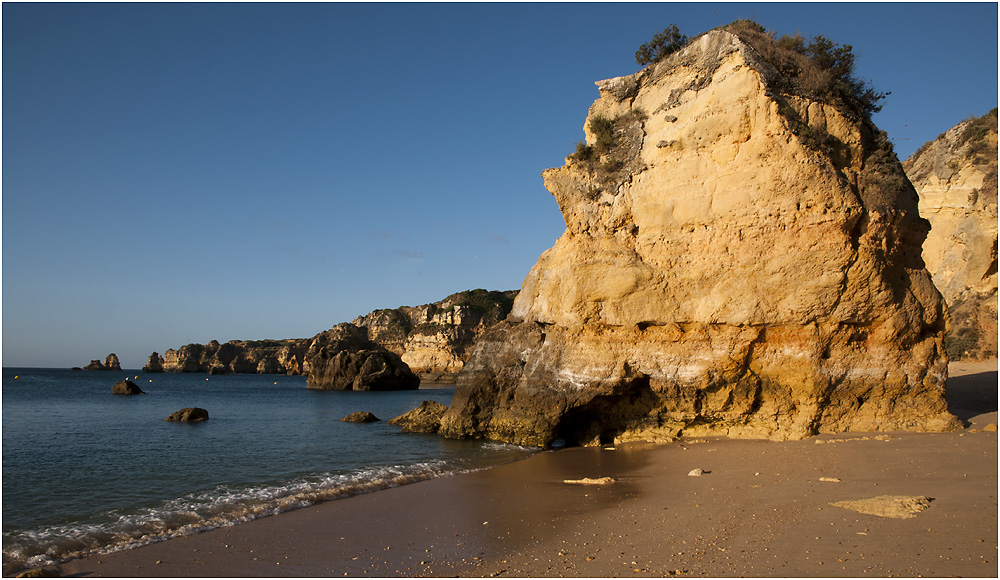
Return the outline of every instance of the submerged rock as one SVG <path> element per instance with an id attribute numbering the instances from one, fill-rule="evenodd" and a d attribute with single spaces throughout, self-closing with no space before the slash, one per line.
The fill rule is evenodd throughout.
<path id="1" fill-rule="evenodd" d="M 526 276 L 509 318 L 482 335 L 459 378 L 453 402 L 443 417 L 440 433 L 448 437 L 479 437 L 544 447 L 561 438 L 569 444 L 592 445 L 637 439 L 668 440 L 679 435 L 795 439 L 826 432 L 907 430 L 938 431 L 961 428 L 945 405 L 944 305 L 921 259 L 920 248 L 930 226 L 917 212 L 917 197 L 887 139 L 854 104 L 816 100 L 792 86 L 748 41 L 729 31 L 715 30 L 697 38 L 682 50 L 633 75 L 598 83 L 601 96 L 591 107 L 586 129 L 587 143 L 560 168 L 544 171 L 545 185 L 559 204 L 567 229 Z M 756 44 L 774 41 L 758 30 Z"/>
<path id="2" fill-rule="evenodd" d="M 403 415 L 397 417 L 389 421 L 389 424 L 401 426 L 403 432 L 428 433 L 436 433 L 440 427 L 441 418 L 447 410 L 448 407 L 440 403 L 432 401 L 423 401 L 420 406 Z"/>
<path id="3" fill-rule="evenodd" d="M 195 407 L 197 408 L 185 408 L 178 411 L 165 418 L 165 421 L 176 422 L 196 422 L 207 421 L 209 417 L 208 411 L 204 409 Z"/>
<path id="4" fill-rule="evenodd" d="M 112 390 L 112 394 L 123 395 L 131 395 L 146 394 L 136 384 L 128 380 L 123 380 L 115 383 Z"/>
<path id="5" fill-rule="evenodd" d="M 380 422 L 380 419 L 370 412 L 356 412 L 350 414 L 342 419 L 341 422 L 362 423 Z"/>

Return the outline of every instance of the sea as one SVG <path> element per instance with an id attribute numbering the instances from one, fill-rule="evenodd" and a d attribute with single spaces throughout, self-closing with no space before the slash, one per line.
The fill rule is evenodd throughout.
<path id="1" fill-rule="evenodd" d="M 535 449 L 475 440 L 450 440 L 434 435 L 405 433 L 385 422 L 418 406 L 424 399 L 450 404 L 454 386 L 387 392 L 320 391 L 307 389 L 305 376 L 262 375 L 146 374 L 136 371 L 81 371 L 35 368 L 2 368 L 2 489 L 3 573 L 145 545 L 178 536 L 236 524 L 327 501 L 512 462 L 533 454 Z M 164 422 L 167 416 L 187 406 L 207 409 L 210 420 L 198 423 Z M 114 382 L 128 378 L 147 393 L 130 396 L 112 395 Z M 342 418 L 355 411 L 369 411 L 383 421 L 365 424 L 341 422 Z"/>

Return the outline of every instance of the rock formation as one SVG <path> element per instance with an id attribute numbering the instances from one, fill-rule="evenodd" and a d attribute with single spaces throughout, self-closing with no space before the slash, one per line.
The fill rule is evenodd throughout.
<path id="1" fill-rule="evenodd" d="M 83 370 L 94 371 L 122 371 L 118 357 L 114 352 L 108 355 L 103 363 L 99 360 L 91 360 L 89 364 L 84 367 Z"/>
<path id="2" fill-rule="evenodd" d="M 183 346 L 176 350 L 168 349 L 164 354 L 162 369 L 168 372 L 175 372 L 221 374 L 239 373 L 282 374 L 296 375 L 305 374 L 304 361 L 312 339 L 285 339 L 287 340 L 232 341 L 222 344 L 213 339 L 206 345 L 194 343 Z M 151 355 L 150 365 L 153 359 Z"/>
<path id="3" fill-rule="evenodd" d="M 742 23 L 703 34 L 679 51 L 637 73 L 597 83 L 601 97 L 590 107 L 584 142 L 563 166 L 543 172 L 545 185 L 558 202 L 567 230 L 539 259 L 526 278 L 509 317 L 479 338 L 438 432 L 448 437 L 479 437 L 544 447 L 559 439 L 582 445 L 639 439 L 667 441 L 679 435 L 724 435 L 748 438 L 794 439 L 825 432 L 959 429 L 945 402 L 944 306 L 919 255 L 929 225 L 918 213 L 917 197 L 885 135 L 872 124 L 860 99 L 833 97 L 789 75 L 778 45 L 757 26 Z"/>
<path id="4" fill-rule="evenodd" d="M 146 373 L 160 373 L 164 372 L 164 359 L 155 351 L 148 357 L 147 364 L 143 366 L 142 371 Z"/>
<path id="5" fill-rule="evenodd" d="M 434 433 L 439 430 L 441 423 L 441 419 L 448 407 L 440 403 L 432 401 L 423 401 L 420 406 L 403 415 L 396 417 L 388 422 L 392 425 L 401 426 L 403 432 L 429 433 Z"/>
<path id="6" fill-rule="evenodd" d="M 348 323 L 342 323 L 315 337 L 306 355 L 308 370 L 307 385 L 309 389 L 371 391 L 415 389 L 419 388 L 419 379 L 396 354 L 369 340 L 365 329 Z"/>
<path id="7" fill-rule="evenodd" d="M 112 393 L 118 395 L 131 395 L 146 394 L 135 384 L 128 380 L 123 380 L 115 383 L 112 390 Z"/>
<path id="8" fill-rule="evenodd" d="M 946 338 L 946 350 L 952 359 L 981 359 L 998 357 L 997 269 L 998 199 L 997 108 L 982 117 L 964 121 L 923 146 L 903 165 L 920 196 L 919 213 L 931 222 L 931 230 L 923 246 L 922 254 L 928 270 L 948 305 L 950 328 Z"/>
<path id="9" fill-rule="evenodd" d="M 354 412 L 340 420 L 343 422 L 362 423 L 380 422 L 380 419 L 371 412 Z"/>
<path id="10" fill-rule="evenodd" d="M 209 417 L 208 411 L 202 408 L 184 408 L 175 412 L 163 420 L 170 422 L 198 422 L 207 421 Z"/>
<path id="11" fill-rule="evenodd" d="M 405 306 L 394 309 L 377 310 L 356 319 L 353 324 L 366 328 L 371 339 L 385 348 L 399 355 L 412 371 L 419 374 L 423 383 L 453 383 L 471 354 L 472 346 L 477 338 L 491 326 L 504 319 L 510 311 L 516 291 L 490 291 L 479 289 L 456 293 L 438 302 L 412 307 Z"/>

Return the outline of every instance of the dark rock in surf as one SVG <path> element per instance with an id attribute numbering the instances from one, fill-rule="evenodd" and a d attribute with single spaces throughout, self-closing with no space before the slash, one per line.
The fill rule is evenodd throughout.
<path id="1" fill-rule="evenodd" d="M 448 407 L 440 403 L 432 401 L 423 401 L 420 406 L 403 415 L 390 420 L 389 424 L 401 426 L 403 432 L 426 433 L 436 433 L 440 427 L 441 423 L 441 419 Z"/>
<path id="2" fill-rule="evenodd" d="M 361 423 L 369 423 L 382 421 L 380 419 L 370 412 L 355 412 L 341 419 L 342 422 Z"/>
<path id="3" fill-rule="evenodd" d="M 165 419 L 165 421 L 176 422 L 197 422 L 206 421 L 210 418 L 207 410 L 200 408 L 184 408 L 172 414 Z"/>
<path id="4" fill-rule="evenodd" d="M 112 393 L 118 395 L 133 395 L 146 394 L 136 384 L 128 380 L 118 381 L 113 387 Z"/>

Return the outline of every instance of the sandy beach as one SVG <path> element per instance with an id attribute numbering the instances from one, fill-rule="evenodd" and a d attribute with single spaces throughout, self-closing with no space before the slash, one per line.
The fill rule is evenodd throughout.
<path id="1" fill-rule="evenodd" d="M 982 363 L 954 363 L 950 366 L 949 407 L 968 424 L 964 431 L 944 434 L 902 433 L 851 433 L 785 442 L 716 439 L 684 440 L 667 445 L 630 444 L 612 448 L 578 448 L 540 453 L 524 461 L 484 471 L 438 479 L 336 501 L 244 524 L 171 540 L 132 550 L 73 561 L 59 566 L 64 575 L 113 577 L 162 576 L 485 577 L 724 577 L 997 576 L 997 361 Z M 882 508 L 882 515 L 854 511 L 860 506 L 831 504 L 873 499 L 859 509 Z M 582 484 L 583 479 L 613 478 L 613 482 Z"/>

